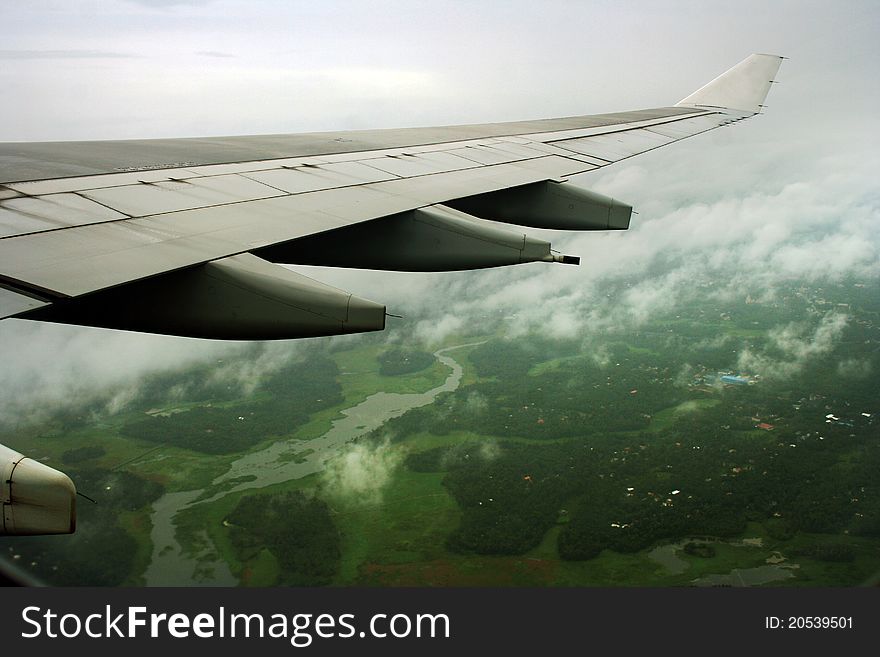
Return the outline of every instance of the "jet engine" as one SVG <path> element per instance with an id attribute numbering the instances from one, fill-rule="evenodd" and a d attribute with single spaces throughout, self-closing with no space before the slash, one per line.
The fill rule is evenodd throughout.
<path id="1" fill-rule="evenodd" d="M 0 535 L 68 534 L 75 532 L 76 518 L 76 490 L 74 484 L 66 474 L 31 459 L 5 446 L 0 444 L 0 502 L 2 506 L 2 523 L 0 527 Z"/>

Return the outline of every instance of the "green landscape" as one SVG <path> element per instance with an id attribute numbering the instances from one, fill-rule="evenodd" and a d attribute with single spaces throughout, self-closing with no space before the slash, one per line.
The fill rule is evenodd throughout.
<path id="1" fill-rule="evenodd" d="M 0 539 L 1 557 L 53 585 L 229 584 L 247 586 L 854 586 L 880 581 L 880 292 L 876 285 L 846 280 L 821 287 L 793 282 L 771 301 L 700 299 L 635 326 L 558 339 L 532 334 L 510 337 L 501 318 L 446 336 L 441 344 L 388 342 L 388 335 L 306 341 L 249 389 L 231 385 L 216 373 L 231 363 L 215 362 L 149 376 L 139 384 L 137 396 L 115 413 L 100 401 L 0 432 L 0 442 L 67 473 L 93 502 L 79 498 L 77 532 L 71 536 Z M 344 430 L 350 433 L 326 445 L 321 441 Z"/>

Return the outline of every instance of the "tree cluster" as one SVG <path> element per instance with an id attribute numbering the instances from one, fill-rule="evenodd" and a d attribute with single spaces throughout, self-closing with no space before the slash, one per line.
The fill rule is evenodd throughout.
<path id="1" fill-rule="evenodd" d="M 256 558 L 263 549 L 268 550 L 275 558 L 281 571 L 276 584 L 290 586 L 312 586 L 328 584 L 338 568 L 340 556 L 340 539 L 326 503 L 315 497 L 309 497 L 299 490 L 275 495 L 248 495 L 243 497 L 227 519 L 231 526 L 230 537 L 240 562 L 246 563 Z"/>

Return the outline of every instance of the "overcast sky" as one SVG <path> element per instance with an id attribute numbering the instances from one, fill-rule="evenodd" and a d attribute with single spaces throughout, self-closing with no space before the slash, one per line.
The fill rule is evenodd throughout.
<path id="1" fill-rule="evenodd" d="M 441 2 L 299 2 L 134 0 L 25 3 L 1 0 L 4 30 L 0 51 L 0 141 L 98 139 L 268 133 L 500 121 L 628 110 L 673 104 L 754 51 L 787 55 L 763 115 L 578 178 L 578 183 L 632 202 L 638 211 L 631 230 L 621 234 L 550 235 L 556 247 L 584 258 L 579 268 L 538 264 L 465 274 L 369 274 L 307 268 L 308 274 L 408 313 L 407 330 L 435 340 L 483 309 L 519 309 L 513 332 L 535 329 L 571 336 L 620 322 L 638 322 L 688 297 L 696 274 L 722 273 L 728 290 L 772 294 L 775 282 L 794 276 L 818 282 L 851 274 L 877 280 L 879 247 L 877 126 L 880 2 L 781 1 Z M 25 402 L 57 403 L 83 390 L 131 383 L 138 372 L 228 352 L 224 344 L 13 321 L 0 322 L 0 417 L 21 413 Z M 623 297 L 600 303 L 602 282 L 615 276 L 646 271 L 660 254 L 680 262 L 658 278 L 646 277 Z"/>
<path id="2" fill-rule="evenodd" d="M 370 1 L 142 0 L 3 1 L 4 36 L 0 50 L 0 80 L 4 101 L 0 106 L 0 141 L 215 135 L 475 122 L 594 113 L 673 103 L 752 52 L 772 52 L 793 58 L 784 75 L 786 86 L 809 85 L 796 91 L 774 93 L 774 104 L 795 96 L 827 111 L 854 103 L 864 112 L 879 99 L 872 69 L 878 60 L 877 29 L 880 7 L 874 0 L 827 2 L 755 0 L 601 1 Z"/>

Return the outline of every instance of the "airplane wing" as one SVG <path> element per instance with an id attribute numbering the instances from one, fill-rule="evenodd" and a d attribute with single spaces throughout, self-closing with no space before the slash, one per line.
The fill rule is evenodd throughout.
<path id="1" fill-rule="evenodd" d="M 595 169 L 759 113 L 782 58 L 754 54 L 674 106 L 621 113 L 524 122 L 414 129 L 196 139 L 0 144 L 0 319 L 12 317 L 205 338 L 236 339 L 292 338 L 384 329 L 385 307 L 290 271 L 276 262 L 415 271 L 466 269 L 539 261 L 577 264 L 577 258 L 555 254 L 549 245 L 497 223 L 570 230 L 618 230 L 629 228 L 630 205 L 568 184 L 565 177 Z M 0 535 L 74 532 L 76 488 L 67 476 L 0 444 Z"/>
<path id="2" fill-rule="evenodd" d="M 571 185 L 565 179 L 758 114 L 783 58 L 755 53 L 674 106 L 619 113 L 522 122 L 407 129 L 189 139 L 0 144 L 0 318 L 14 317 L 129 330 L 218 339 L 280 339 L 384 329 L 385 307 L 288 270 L 276 263 L 419 271 L 469 269 L 537 261 L 577 263 L 578 258 L 556 254 L 549 244 L 497 223 L 570 230 L 621 230 L 629 227 L 630 205 Z"/>

